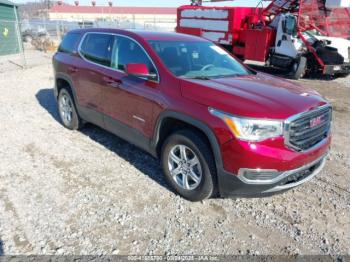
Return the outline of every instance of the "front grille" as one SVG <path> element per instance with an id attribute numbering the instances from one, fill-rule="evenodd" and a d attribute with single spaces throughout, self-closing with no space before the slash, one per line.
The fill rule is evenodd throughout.
<path id="1" fill-rule="evenodd" d="M 323 106 L 317 109 L 300 115 L 296 117 L 292 117 L 291 120 L 287 121 L 285 129 L 285 143 L 290 147 L 298 151 L 304 151 L 309 149 L 313 147 L 321 142 L 328 137 L 331 125 L 332 115 L 332 111 L 331 107 L 327 105 L 328 106 Z"/>

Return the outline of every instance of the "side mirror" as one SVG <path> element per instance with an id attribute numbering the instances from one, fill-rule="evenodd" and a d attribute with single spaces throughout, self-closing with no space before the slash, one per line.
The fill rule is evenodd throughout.
<path id="1" fill-rule="evenodd" d="M 138 63 L 130 63 L 126 65 L 125 71 L 127 75 L 143 78 L 145 78 L 149 80 L 156 80 L 158 75 L 150 73 L 146 64 Z"/>

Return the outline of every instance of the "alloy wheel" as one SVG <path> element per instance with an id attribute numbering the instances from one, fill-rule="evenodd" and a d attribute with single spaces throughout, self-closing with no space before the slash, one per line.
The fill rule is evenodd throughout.
<path id="1" fill-rule="evenodd" d="M 71 98 L 65 93 L 60 96 L 59 107 L 61 118 L 65 125 L 68 126 L 71 124 L 73 116 L 73 104 Z"/>
<path id="2" fill-rule="evenodd" d="M 171 175 L 176 184 L 182 188 L 186 190 L 193 190 L 197 188 L 200 184 L 202 180 L 202 168 L 199 159 L 195 153 L 188 147 L 184 145 L 174 145 L 170 151 L 168 158 L 168 167 Z"/>

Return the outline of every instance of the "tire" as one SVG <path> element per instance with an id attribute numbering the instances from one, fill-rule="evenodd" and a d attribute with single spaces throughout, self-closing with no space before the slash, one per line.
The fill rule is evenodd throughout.
<path id="1" fill-rule="evenodd" d="M 307 61 L 306 57 L 304 57 L 302 56 L 296 60 L 292 66 L 292 78 L 296 80 L 298 80 L 304 76 L 306 72 Z"/>
<path id="2" fill-rule="evenodd" d="M 214 158 L 211 150 L 208 144 L 201 134 L 190 130 L 181 130 L 169 136 L 165 141 L 162 147 L 161 154 L 161 160 L 165 178 L 175 191 L 184 198 L 191 201 L 199 201 L 212 197 L 216 191 L 216 171 Z M 184 161 L 181 152 L 185 152 L 188 161 Z M 188 183 L 184 183 L 185 179 Z M 197 162 L 199 164 L 193 164 Z"/>
<path id="3" fill-rule="evenodd" d="M 72 95 L 70 91 L 64 88 L 62 88 L 59 93 L 57 104 L 58 108 L 58 112 L 60 117 L 61 122 L 65 128 L 72 130 L 77 130 L 81 128 L 83 123 L 77 112 L 74 100 Z"/>

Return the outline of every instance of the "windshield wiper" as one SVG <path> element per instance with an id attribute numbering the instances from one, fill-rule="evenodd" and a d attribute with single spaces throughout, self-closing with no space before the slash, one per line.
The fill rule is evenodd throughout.
<path id="1" fill-rule="evenodd" d="M 219 78 L 232 78 L 239 77 L 247 75 L 248 74 L 232 74 L 228 75 L 221 75 L 217 77 Z"/>
<path id="2" fill-rule="evenodd" d="M 211 78 L 207 76 L 196 76 L 192 77 L 188 77 L 186 78 L 191 79 L 206 80 L 210 80 Z"/>

